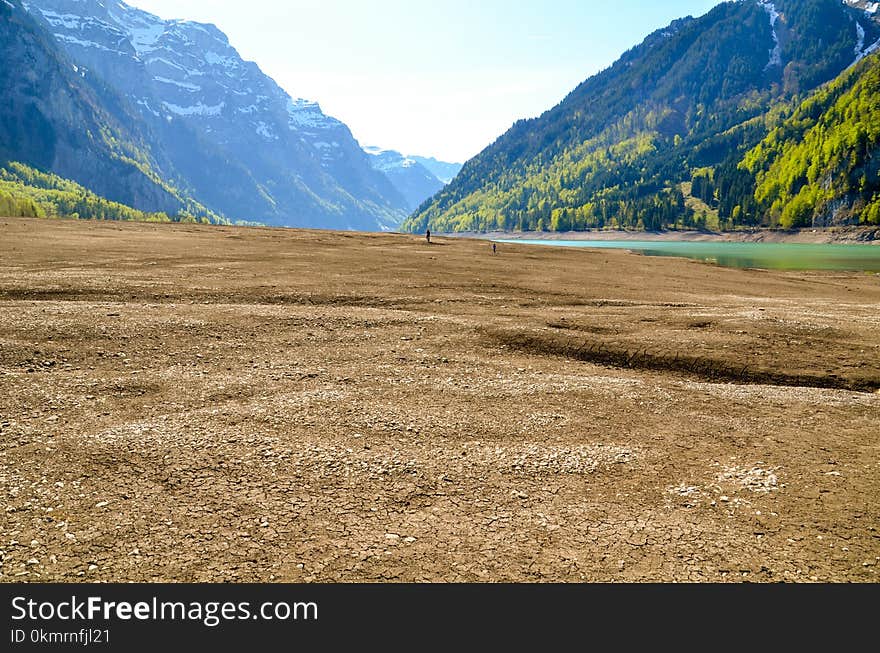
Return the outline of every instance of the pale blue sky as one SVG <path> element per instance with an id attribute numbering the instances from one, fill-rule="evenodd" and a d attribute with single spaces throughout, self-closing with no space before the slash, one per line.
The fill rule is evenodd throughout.
<path id="1" fill-rule="evenodd" d="M 346 122 L 362 145 L 370 145 L 449 160 L 465 161 L 491 143 L 518 119 L 536 116 L 557 103 L 585 78 L 606 67 L 651 32 L 684 15 L 703 15 L 719 0 L 327 0 L 127 0 L 131 4 L 166 18 L 181 18 L 216 24 L 245 58 L 254 61 L 292 95 L 318 101 L 325 112 Z"/>

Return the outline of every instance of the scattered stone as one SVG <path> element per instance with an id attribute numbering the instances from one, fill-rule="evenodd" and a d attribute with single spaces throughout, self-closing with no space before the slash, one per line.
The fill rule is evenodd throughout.
<path id="1" fill-rule="evenodd" d="M 513 332 L 540 328 L 563 304 L 575 348 L 631 339 L 655 354 L 667 346 L 691 357 L 747 357 L 781 368 L 800 357 L 777 338 L 829 343 L 828 359 L 841 352 L 840 373 L 874 374 L 875 311 L 865 298 L 846 306 L 825 297 L 842 276 L 780 284 L 775 273 L 742 273 L 759 285 L 765 276 L 781 297 L 706 296 L 701 274 L 716 276 L 709 267 L 663 297 L 690 302 L 667 309 L 633 285 L 579 284 L 576 265 L 553 277 L 553 294 L 543 298 L 543 266 L 491 276 L 480 262 L 481 298 L 455 287 L 457 275 L 425 279 L 417 267 L 411 284 L 368 289 L 373 273 L 353 279 L 328 270 L 328 284 L 297 274 L 296 235 L 266 230 L 258 248 L 243 253 L 232 240 L 222 255 L 262 266 L 264 246 L 270 249 L 271 271 L 236 262 L 233 287 L 207 269 L 209 232 L 191 234 L 200 256 L 179 255 L 184 276 L 102 264 L 97 278 L 86 265 L 33 267 L 28 258 L 0 270 L 5 312 L 0 311 L 0 378 L 9 392 L 0 394 L 0 488 L 6 493 L 0 571 L 7 581 L 22 569 L 28 580 L 203 581 L 377 581 L 697 580 L 715 577 L 719 564 L 735 579 L 757 560 L 773 567 L 773 580 L 864 580 L 877 569 L 869 560 L 880 538 L 871 525 L 876 463 L 863 443 L 877 425 L 878 397 L 869 393 L 711 382 L 693 384 L 661 370 L 601 367 L 545 351 L 493 346 L 485 333 L 503 325 Z M 674 324 L 708 319 L 719 328 L 692 340 Z M 441 297 L 431 330 L 411 337 L 432 296 Z M 814 501 L 805 496 L 824 472 L 834 501 Z M 112 296 L 127 304 L 125 322 L 105 320 Z M 749 324 L 757 300 L 770 309 L 757 334 Z M 48 294 L 23 302 L 11 295 L 19 286 Z M 151 255 L 152 239 L 136 240 L 140 258 Z M 271 252 L 273 238 L 286 240 L 282 257 Z M 444 250 L 468 276 L 453 244 Z M 748 506 L 736 520 L 724 520 L 734 507 Z M 120 349 L 142 370 L 125 369 Z M 758 356 L 778 344 L 779 360 Z M 757 566 L 748 579 L 770 580 Z M 806 361 L 816 347 L 798 346 Z M 51 355 L 60 361 L 54 368 L 41 363 Z M 846 358 L 854 342 L 866 349 Z M 817 546 L 816 531 L 829 533 Z M 389 524 L 397 531 L 375 535 Z M 69 372 L 66 359 L 82 367 Z"/>
<path id="2" fill-rule="evenodd" d="M 728 483 L 733 482 L 752 492 L 760 494 L 774 492 L 785 486 L 779 484 L 777 473 L 780 468 L 776 467 L 766 469 L 762 467 L 760 462 L 751 468 L 734 466 L 725 467 L 722 473 L 718 477 L 719 483 Z"/>

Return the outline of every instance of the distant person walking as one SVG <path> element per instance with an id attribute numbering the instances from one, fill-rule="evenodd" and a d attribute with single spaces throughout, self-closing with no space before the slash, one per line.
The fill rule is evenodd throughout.
<path id="1" fill-rule="evenodd" d="M 429 228 L 426 233 L 426 239 L 428 244 L 432 243 L 431 242 L 431 232 Z"/>
<path id="2" fill-rule="evenodd" d="M 492 243 L 492 249 L 493 255 L 496 255 L 497 253 L 497 247 L 496 243 Z"/>

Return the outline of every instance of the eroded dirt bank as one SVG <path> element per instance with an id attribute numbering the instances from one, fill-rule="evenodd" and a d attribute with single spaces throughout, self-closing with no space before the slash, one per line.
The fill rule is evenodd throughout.
<path id="1" fill-rule="evenodd" d="M 880 555 L 880 286 L 877 275 L 743 271 L 630 254 L 504 245 L 494 258 L 484 241 L 447 239 L 429 247 L 420 237 L 0 219 L 0 493 L 0 581 L 655 581 L 876 581 Z"/>

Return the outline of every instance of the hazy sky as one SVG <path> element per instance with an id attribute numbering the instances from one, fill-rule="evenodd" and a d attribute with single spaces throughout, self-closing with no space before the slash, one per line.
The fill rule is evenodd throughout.
<path id="1" fill-rule="evenodd" d="M 126 0 L 131 4 L 166 18 L 181 18 L 213 23 L 223 30 L 244 58 L 255 62 L 293 96 L 318 101 L 325 112 L 346 122 L 360 143 L 453 161 L 464 161 L 479 152 L 521 118 L 532 117 L 555 105 L 582 80 L 609 65 L 649 33 L 684 15 L 702 15 L 719 0 L 440 0 Z"/>

